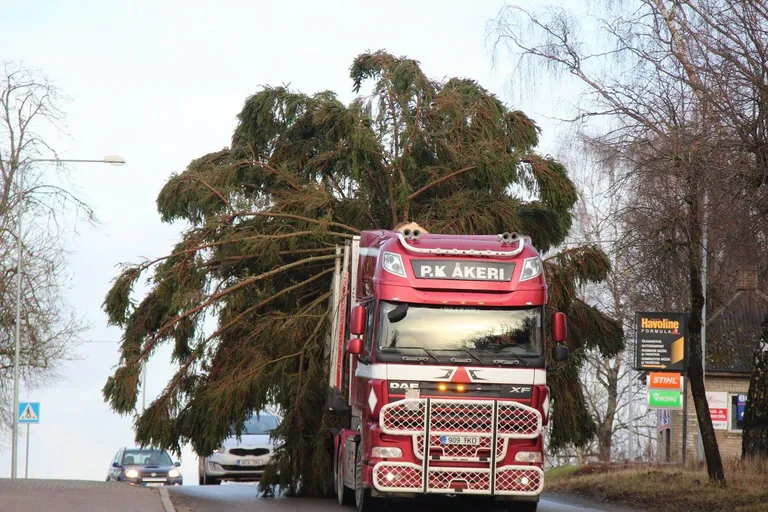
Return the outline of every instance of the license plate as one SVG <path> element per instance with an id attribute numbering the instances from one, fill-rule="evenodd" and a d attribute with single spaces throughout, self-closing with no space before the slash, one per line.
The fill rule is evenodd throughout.
<path id="1" fill-rule="evenodd" d="M 239 466 L 259 466 L 264 464 L 262 460 L 256 459 L 238 459 L 237 464 Z"/>
<path id="2" fill-rule="evenodd" d="M 480 438 L 477 436 L 457 436 L 442 436 L 441 441 L 443 445 L 480 445 Z"/>
<path id="3" fill-rule="evenodd" d="M 163 486 L 164 484 L 164 483 L 146 482 L 145 485 L 149 487 L 156 487 Z"/>

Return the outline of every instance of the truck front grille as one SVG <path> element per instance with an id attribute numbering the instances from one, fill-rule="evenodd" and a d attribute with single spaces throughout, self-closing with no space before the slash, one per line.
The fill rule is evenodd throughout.
<path id="1" fill-rule="evenodd" d="M 427 433 L 427 412 L 429 412 L 429 433 L 435 435 L 472 434 L 484 437 L 492 437 L 495 429 L 497 437 L 511 439 L 532 439 L 540 436 L 542 425 L 542 417 L 538 410 L 517 402 L 491 400 L 483 401 L 470 401 L 422 398 L 418 399 L 406 399 L 384 405 L 380 413 L 380 426 L 385 433 L 396 435 L 423 435 Z"/>

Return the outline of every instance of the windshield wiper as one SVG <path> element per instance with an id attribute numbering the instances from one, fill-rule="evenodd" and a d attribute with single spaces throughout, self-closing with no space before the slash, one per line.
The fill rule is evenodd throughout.
<path id="1" fill-rule="evenodd" d="M 430 352 L 429 350 L 422 347 L 397 347 L 397 349 L 407 349 L 405 350 L 413 349 L 417 349 L 421 350 L 427 354 L 439 364 L 441 364 L 440 359 Z M 402 355 L 401 358 L 404 361 L 411 361 L 415 360 L 420 361 L 428 360 L 428 358 L 421 358 L 410 356 Z"/>
<path id="2" fill-rule="evenodd" d="M 486 364 L 479 357 L 467 349 L 459 349 L 453 348 L 455 349 L 433 349 L 436 351 L 441 351 L 460 352 L 465 353 L 473 359 L 477 361 L 482 365 Z M 456 361 L 455 358 L 451 358 L 451 362 L 472 362 L 470 361 L 463 360 L 465 361 Z"/>
<path id="3" fill-rule="evenodd" d="M 516 364 L 514 365 L 521 364 L 524 366 L 529 366 L 528 362 L 520 357 L 512 353 L 509 354 L 505 354 L 505 358 L 508 355 L 515 359 L 512 361 L 505 359 L 494 359 L 492 363 L 496 364 L 504 365 L 507 364 L 509 365 Z"/>

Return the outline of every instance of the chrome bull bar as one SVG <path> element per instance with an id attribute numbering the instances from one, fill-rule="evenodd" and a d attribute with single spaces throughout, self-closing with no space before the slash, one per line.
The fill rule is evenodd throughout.
<path id="1" fill-rule="evenodd" d="M 401 400 L 382 406 L 378 422 L 384 434 L 412 436 L 414 451 L 421 464 L 388 461 L 378 463 L 374 468 L 374 486 L 382 492 L 401 492 L 530 495 L 537 495 L 543 490 L 543 471 L 536 466 L 498 466 L 506 455 L 510 439 L 534 439 L 542 432 L 542 416 L 538 410 L 517 402 L 496 400 L 460 400 L 429 398 L 414 398 Z M 447 445 L 442 442 L 443 436 L 469 435 L 480 439 L 478 445 Z M 436 461 L 488 463 L 488 467 L 448 467 L 429 464 Z"/>

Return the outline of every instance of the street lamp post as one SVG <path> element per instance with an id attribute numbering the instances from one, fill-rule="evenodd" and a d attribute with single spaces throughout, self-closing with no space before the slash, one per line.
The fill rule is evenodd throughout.
<path id="1" fill-rule="evenodd" d="M 17 479 L 17 450 L 19 430 L 19 425 L 18 421 L 20 364 L 21 310 L 22 275 L 22 259 L 23 255 L 22 232 L 22 218 L 24 194 L 23 189 L 23 173 L 26 166 L 32 163 L 46 162 L 61 163 L 107 163 L 118 166 L 125 164 L 125 159 L 116 155 L 111 155 L 98 160 L 94 159 L 30 159 L 21 163 L 18 168 L 18 189 L 20 196 L 17 207 L 17 228 L 16 232 L 17 252 L 15 331 L 14 372 L 13 403 L 12 458 L 11 479 Z"/>

